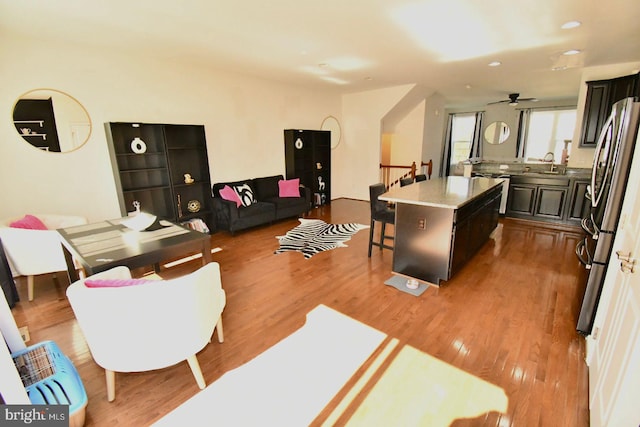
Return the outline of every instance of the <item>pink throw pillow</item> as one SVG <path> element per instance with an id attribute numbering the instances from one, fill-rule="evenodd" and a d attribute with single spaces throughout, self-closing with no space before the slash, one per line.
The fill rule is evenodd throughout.
<path id="1" fill-rule="evenodd" d="M 279 197 L 300 197 L 299 182 L 299 178 L 288 180 L 278 180 L 279 192 Z"/>
<path id="2" fill-rule="evenodd" d="M 157 283 L 157 280 L 135 279 L 86 279 L 84 282 L 85 286 L 91 288 L 111 288 L 132 286 L 155 282 Z"/>
<path id="3" fill-rule="evenodd" d="M 26 214 L 22 219 L 15 221 L 10 224 L 10 227 L 17 228 L 39 230 L 48 230 L 47 226 L 38 218 L 32 215 Z"/>
<path id="4" fill-rule="evenodd" d="M 238 195 L 230 186 L 226 185 L 219 191 L 220 196 L 224 199 L 230 201 L 232 201 L 236 203 L 237 207 L 240 207 L 242 204 L 241 200 Z"/>

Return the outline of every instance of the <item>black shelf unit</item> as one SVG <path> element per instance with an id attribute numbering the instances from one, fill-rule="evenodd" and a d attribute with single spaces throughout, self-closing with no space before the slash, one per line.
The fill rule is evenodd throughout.
<path id="1" fill-rule="evenodd" d="M 212 209 L 210 176 L 204 126 L 200 125 L 129 123 L 112 122 L 105 125 L 109 141 L 121 212 L 123 216 L 134 210 L 133 201 L 140 201 L 142 210 L 173 222 L 185 223 L 192 219 L 202 219 L 211 232 L 215 231 L 215 217 Z M 147 146 L 140 153 L 133 152 L 132 141 L 137 137 Z M 193 180 L 187 184 L 185 174 L 189 174 Z"/>
<path id="2" fill-rule="evenodd" d="M 320 206 L 331 203 L 331 135 L 330 131 L 288 129 L 284 131 L 285 149 L 286 179 L 299 178 L 302 185 L 311 189 L 312 199 L 315 206 Z"/>

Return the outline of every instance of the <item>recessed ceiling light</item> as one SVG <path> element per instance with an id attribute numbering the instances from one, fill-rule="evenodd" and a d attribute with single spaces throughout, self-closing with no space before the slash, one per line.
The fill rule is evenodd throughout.
<path id="1" fill-rule="evenodd" d="M 563 55 L 567 56 L 579 54 L 581 51 L 576 49 L 573 49 L 563 52 Z"/>
<path id="2" fill-rule="evenodd" d="M 557 66 L 552 68 L 552 71 L 559 71 L 566 70 L 567 68 L 567 66 Z"/>
<path id="3" fill-rule="evenodd" d="M 580 21 L 568 21 L 561 26 L 562 29 L 570 29 L 578 27 L 582 24 L 581 23 Z"/>
<path id="4" fill-rule="evenodd" d="M 467 89 L 471 89 L 473 87 L 469 84 L 468 84 L 464 87 Z"/>
<path id="5" fill-rule="evenodd" d="M 488 64 L 491 67 L 496 67 L 501 65 L 501 62 L 499 61 L 494 61 Z"/>

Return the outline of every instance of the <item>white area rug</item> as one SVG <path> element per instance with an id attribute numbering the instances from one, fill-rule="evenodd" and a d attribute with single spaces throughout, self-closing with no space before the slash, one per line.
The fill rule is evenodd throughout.
<path id="1" fill-rule="evenodd" d="M 308 426 L 381 343 L 387 335 L 323 305 L 319 305 L 307 315 L 306 325 L 244 365 L 227 373 L 183 404 L 157 422 L 155 426 L 279 426 Z"/>

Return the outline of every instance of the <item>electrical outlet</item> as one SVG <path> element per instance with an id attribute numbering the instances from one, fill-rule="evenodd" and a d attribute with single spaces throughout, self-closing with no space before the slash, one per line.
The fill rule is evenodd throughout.
<path id="1" fill-rule="evenodd" d="M 21 336 L 24 342 L 26 343 L 30 341 L 30 334 L 28 328 L 28 326 L 23 326 L 25 327 L 20 327 L 19 330 Z"/>

